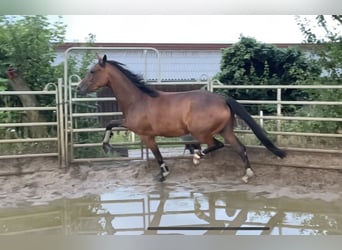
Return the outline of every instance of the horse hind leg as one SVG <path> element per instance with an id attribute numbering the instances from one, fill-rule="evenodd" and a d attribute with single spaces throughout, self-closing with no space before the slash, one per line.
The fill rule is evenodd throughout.
<path id="1" fill-rule="evenodd" d="M 251 168 L 247 153 L 246 148 L 240 141 L 233 133 L 233 131 L 232 131 L 229 133 L 227 132 L 221 135 L 226 139 L 224 140 L 228 143 L 229 143 L 238 154 L 242 160 L 244 165 L 245 170 L 245 174 L 242 178 L 242 179 L 246 184 L 250 178 L 254 176 L 254 173 L 252 169 Z"/>
<path id="2" fill-rule="evenodd" d="M 200 159 L 204 157 L 207 154 L 223 147 L 224 147 L 224 144 L 218 140 L 214 138 L 212 138 L 212 143 L 208 144 L 209 145 L 206 149 L 202 151 L 200 150 L 194 153 L 193 156 L 193 161 L 194 165 L 198 165 L 200 163 Z"/>

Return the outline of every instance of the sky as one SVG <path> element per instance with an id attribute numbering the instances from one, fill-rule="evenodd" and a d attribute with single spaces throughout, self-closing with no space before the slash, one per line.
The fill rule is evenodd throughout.
<path id="1" fill-rule="evenodd" d="M 304 38 L 296 22 L 294 15 L 64 15 L 61 20 L 67 25 L 66 42 L 84 42 L 90 32 L 96 36 L 96 42 L 151 43 L 236 43 L 241 35 L 256 38 L 259 42 L 272 43 L 301 43 Z M 50 20 L 55 20 L 57 16 L 50 16 Z"/>

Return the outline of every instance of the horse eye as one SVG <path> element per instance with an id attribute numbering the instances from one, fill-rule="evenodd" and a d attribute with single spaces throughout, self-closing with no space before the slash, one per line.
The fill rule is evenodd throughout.
<path id="1" fill-rule="evenodd" d="M 96 72 L 94 70 L 90 70 L 91 75 L 92 74 Z"/>

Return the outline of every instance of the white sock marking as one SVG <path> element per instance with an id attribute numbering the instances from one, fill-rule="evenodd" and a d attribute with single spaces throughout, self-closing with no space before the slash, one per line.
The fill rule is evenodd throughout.
<path id="1" fill-rule="evenodd" d="M 106 130 L 105 135 L 103 141 L 103 143 L 109 143 L 111 132 L 110 130 Z"/>

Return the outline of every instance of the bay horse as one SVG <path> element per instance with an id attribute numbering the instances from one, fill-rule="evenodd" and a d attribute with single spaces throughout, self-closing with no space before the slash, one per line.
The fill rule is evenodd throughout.
<path id="1" fill-rule="evenodd" d="M 152 152 L 160 167 L 160 171 L 156 178 L 162 182 L 170 172 L 169 168 L 165 163 L 155 140 L 155 136 L 177 137 L 189 134 L 195 138 L 199 143 L 207 144 L 207 148 L 194 153 L 192 161 L 195 165 L 200 163 L 200 159 L 211 152 L 224 147 L 223 143 L 214 137 L 217 134 L 221 135 L 227 144 L 228 142 L 242 159 L 245 170 L 242 180 L 247 183 L 249 178 L 254 175 L 247 155 L 246 148 L 235 135 L 233 130 L 235 119 L 235 114 L 244 120 L 264 146 L 274 154 L 282 159 L 287 153 L 276 147 L 261 128 L 241 104 L 232 98 L 225 99 L 223 96 L 203 90 L 198 90 L 182 92 L 166 92 L 158 91 L 148 87 L 142 77 L 132 72 L 122 63 L 110 60 L 104 54 L 103 58 L 98 57 L 98 62 L 93 66 L 79 84 L 77 90 L 81 96 L 106 86 L 111 88 L 123 113 L 124 119 L 111 121 L 106 128 L 103 143 L 104 151 L 111 148 L 109 142 L 112 135 L 112 128 L 118 126 L 124 127 L 140 136 L 141 140 Z"/>

